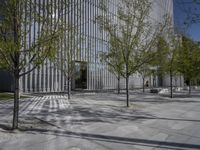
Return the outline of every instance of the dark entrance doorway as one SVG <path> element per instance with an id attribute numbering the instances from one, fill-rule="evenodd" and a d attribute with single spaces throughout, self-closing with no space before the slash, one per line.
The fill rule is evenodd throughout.
<path id="1" fill-rule="evenodd" d="M 75 61 L 75 67 L 74 82 L 74 89 L 87 89 L 87 62 L 77 61 Z"/>

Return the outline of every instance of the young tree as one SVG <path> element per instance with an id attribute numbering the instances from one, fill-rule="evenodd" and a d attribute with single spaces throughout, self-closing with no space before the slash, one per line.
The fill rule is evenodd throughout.
<path id="1" fill-rule="evenodd" d="M 143 84 L 142 89 L 143 87 L 143 94 L 145 91 L 145 86 L 148 87 L 149 85 L 148 81 L 147 80 L 148 85 L 144 83 L 146 82 L 145 81 L 146 77 L 150 76 L 152 73 L 149 66 L 151 65 L 149 64 L 144 64 L 144 65 L 140 67 L 138 71 L 142 77 Z"/>
<path id="2" fill-rule="evenodd" d="M 100 26 L 109 36 L 112 39 L 116 42 L 119 48 L 123 61 L 123 68 L 122 75 L 126 80 L 126 103 L 129 108 L 129 80 L 130 76 L 137 72 L 140 67 L 144 64 L 150 61 L 154 55 L 152 54 L 157 40 L 157 36 L 162 32 L 164 26 L 160 23 L 156 23 L 152 24 L 149 19 L 151 10 L 151 2 L 148 0 L 119 0 L 117 11 L 117 15 L 115 17 L 111 18 L 107 12 L 108 9 L 104 7 L 107 6 L 103 0 L 101 5 L 104 9 L 103 8 L 104 12 L 102 16 L 98 16 L 97 19 Z"/>
<path id="3" fill-rule="evenodd" d="M 200 72 L 200 48 L 199 43 L 193 41 L 187 37 L 183 36 L 182 40 L 182 44 L 181 48 L 178 53 L 178 62 L 177 60 L 178 67 L 178 71 L 183 75 L 185 80 L 189 87 L 189 96 L 191 93 L 191 81 L 196 79 L 199 78 Z"/>
<path id="4" fill-rule="evenodd" d="M 165 70 L 166 66 L 166 60 L 169 48 L 169 47 L 163 35 L 162 35 L 158 38 L 157 47 L 157 51 L 156 56 L 152 62 L 150 64 L 153 66 L 157 66 L 158 71 L 157 69 L 156 73 L 157 71 L 157 75 L 160 79 L 161 77 L 161 83 L 162 81 L 162 80 L 166 72 L 165 73 L 166 68 Z M 161 85 L 162 87 L 162 82 Z"/>
<path id="5" fill-rule="evenodd" d="M 168 38 L 169 38 L 169 50 L 167 54 L 166 72 L 169 73 L 170 77 L 170 97 L 173 98 L 173 78 L 174 76 L 177 72 L 177 67 L 176 63 L 177 59 L 177 51 L 179 50 L 180 46 L 180 38 L 178 37 L 173 33 L 171 33 Z"/>
<path id="6" fill-rule="evenodd" d="M 82 39 L 77 34 L 76 27 L 72 25 L 68 25 L 68 31 L 64 38 L 64 43 L 62 46 L 61 51 L 59 51 L 59 57 L 55 59 L 58 69 L 60 69 L 64 74 L 67 79 L 67 89 L 68 99 L 72 98 L 71 97 L 71 85 L 72 77 L 74 76 L 75 70 L 75 59 L 77 56 L 79 52 L 80 46 L 79 46 Z"/>
<path id="7" fill-rule="evenodd" d="M 120 93 L 120 83 L 121 75 L 123 70 L 124 64 L 121 51 L 119 47 L 117 42 L 111 37 L 109 43 L 109 48 L 110 48 L 108 52 L 102 52 L 100 55 L 101 62 L 105 62 L 108 66 L 109 71 L 115 75 L 117 79 L 118 83 L 117 90 L 119 95 Z"/>
<path id="8" fill-rule="evenodd" d="M 158 56 L 157 63 L 161 63 L 157 65 L 159 65 L 159 71 L 161 75 L 164 75 L 169 74 L 170 78 L 170 97 L 173 98 L 173 78 L 174 76 L 177 72 L 177 53 L 180 48 L 180 37 L 179 37 L 174 33 L 173 29 L 169 29 L 167 33 L 166 32 L 165 37 L 160 37 L 158 44 L 158 52 Z M 159 51 L 161 51 L 164 53 L 160 53 Z"/>
<path id="9" fill-rule="evenodd" d="M 13 121 L 12 128 L 17 130 L 18 126 L 19 106 L 19 81 L 21 77 L 29 73 L 35 69 L 41 64 L 48 58 L 50 59 L 54 57 L 60 39 L 63 35 L 64 28 L 63 27 L 60 20 L 62 14 L 56 4 L 52 2 L 47 3 L 44 1 L 20 0 L 7 0 L 1 1 L 0 10 L 1 19 L 0 22 L 0 66 L 11 73 L 14 79 L 14 100 L 13 117 Z M 33 29 L 36 31 L 33 36 Z"/>

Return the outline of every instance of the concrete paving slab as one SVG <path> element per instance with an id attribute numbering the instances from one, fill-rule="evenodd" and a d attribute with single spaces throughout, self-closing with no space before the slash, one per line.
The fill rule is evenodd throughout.
<path id="1" fill-rule="evenodd" d="M 0 104 L 1 119 L 0 128 L 0 150 L 10 150 L 14 149 L 25 150 L 52 150 L 56 149 L 63 150 L 132 150 L 176 149 L 185 150 L 196 149 L 200 149 L 200 111 L 198 108 L 200 105 L 200 98 L 187 98 L 183 99 L 179 98 L 174 98 L 172 101 L 168 98 L 148 93 L 145 94 L 132 92 L 134 93 L 129 96 L 133 105 L 128 110 L 125 106 L 125 95 L 117 95 L 109 93 L 78 96 L 74 95 L 70 101 L 69 101 L 64 97 L 57 95 L 42 96 L 33 98 L 29 101 L 23 102 L 20 103 L 20 124 L 21 130 L 13 134 L 9 133 L 1 127 L 5 125 L 11 124 L 12 114 L 12 103 L 6 100 L 4 104 Z"/>

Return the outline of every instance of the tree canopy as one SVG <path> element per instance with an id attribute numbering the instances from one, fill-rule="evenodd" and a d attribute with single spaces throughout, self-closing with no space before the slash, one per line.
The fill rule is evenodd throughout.
<path id="1" fill-rule="evenodd" d="M 13 75 L 14 79 L 14 98 L 13 129 L 18 128 L 19 99 L 19 78 L 29 73 L 38 67 L 47 59 L 51 59 L 55 57 L 57 49 L 59 45 L 60 40 L 63 36 L 64 31 L 66 31 L 67 26 L 63 24 L 62 15 L 65 9 L 52 1 L 48 3 L 43 1 L 21 0 L 7 0 L 1 1 L 0 10 L 1 19 L 0 22 L 0 67 L 8 71 Z M 63 6 L 64 4 L 68 1 L 63 1 Z"/>
<path id="2" fill-rule="evenodd" d="M 123 64 L 122 70 L 120 71 L 122 76 L 127 79 L 126 80 L 127 102 L 127 106 L 129 106 L 128 90 L 129 78 L 130 76 L 138 71 L 140 67 L 146 63 L 150 62 L 155 55 L 155 48 L 157 41 L 158 36 L 163 31 L 166 24 L 167 17 L 163 16 L 165 19 L 160 22 L 154 22 L 150 19 L 150 15 L 152 10 L 152 3 L 148 0 L 122 0 L 118 1 L 117 15 L 114 17 L 110 17 L 107 6 L 105 1 L 102 0 L 102 6 L 104 11 L 103 15 L 97 17 L 97 21 L 100 26 L 108 35 L 111 40 L 113 40 L 118 48 L 116 53 L 112 53 L 116 56 L 116 54 L 120 54 Z"/>
<path id="3" fill-rule="evenodd" d="M 188 85 L 190 85 L 190 83 L 191 81 L 196 79 L 199 78 L 200 74 L 200 44 L 197 42 L 192 41 L 190 38 L 186 37 L 183 36 L 182 41 L 182 46 L 179 52 L 178 57 L 178 69 L 183 75 Z"/>

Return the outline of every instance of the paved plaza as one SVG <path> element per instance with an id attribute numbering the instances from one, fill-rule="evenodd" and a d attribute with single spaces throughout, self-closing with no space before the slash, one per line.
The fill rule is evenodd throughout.
<path id="1" fill-rule="evenodd" d="M 172 100 L 165 95 L 160 96 L 156 94 L 137 92 L 132 92 L 130 98 L 132 104 L 130 108 L 125 108 L 125 94 L 99 93 L 88 93 L 74 94 L 71 100 L 68 100 L 66 95 L 39 95 L 20 101 L 20 129 L 16 131 L 11 131 L 7 129 L 11 126 L 13 101 L 9 100 L 0 102 L 0 150 L 158 150 L 162 149 L 179 150 L 189 150 L 200 149 L 200 91 L 194 91 L 191 97 L 186 96 L 183 92 L 176 93 L 175 98 Z"/>

